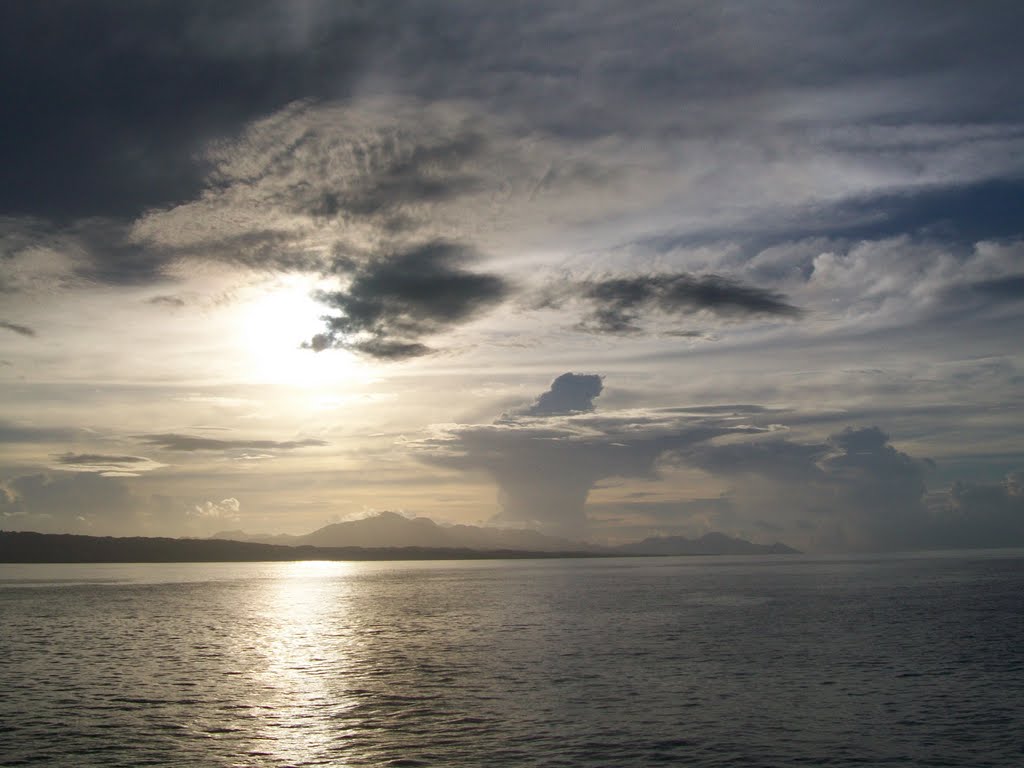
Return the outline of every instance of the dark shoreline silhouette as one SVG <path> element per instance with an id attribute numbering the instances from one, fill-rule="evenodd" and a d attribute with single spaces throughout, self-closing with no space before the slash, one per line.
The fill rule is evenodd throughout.
<path id="1" fill-rule="evenodd" d="M 559 551 L 540 551 L 509 549 L 476 549 L 460 547 L 319 547 L 307 545 L 293 546 L 214 539 L 179 539 L 156 537 L 102 537 L 82 535 L 0 531 L 0 563 L 49 563 L 204 562 L 238 562 L 328 560 L 377 561 L 398 560 L 469 559 L 602 558 L 620 556 L 655 556 L 669 554 L 791 554 L 797 551 L 781 545 L 763 546 L 746 543 L 753 549 L 747 552 L 677 551 L 645 551 L 639 545 Z"/>
<path id="2" fill-rule="evenodd" d="M 0 562 L 18 563 L 127 562 L 243 562 L 321 560 L 362 560 L 493 559 L 518 558 L 588 557 L 609 556 L 601 553 L 579 552 L 535 552 L 515 550 L 476 550 L 465 548 L 398 547 L 365 548 L 361 547 L 326 547 L 277 545 L 210 539 L 184 539 L 137 537 L 101 537 L 67 534 L 45 534 L 30 532 L 0 532 Z"/>

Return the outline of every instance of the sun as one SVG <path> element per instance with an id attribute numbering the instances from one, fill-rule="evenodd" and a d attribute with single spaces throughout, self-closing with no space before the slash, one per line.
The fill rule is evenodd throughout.
<path id="1" fill-rule="evenodd" d="M 247 377 L 253 382 L 303 387 L 319 387 L 335 384 L 358 375 L 358 362 L 353 354 L 344 350 L 331 350 L 318 353 L 301 346 L 324 328 L 322 318 L 327 309 L 313 298 L 314 291 L 324 287 L 317 279 L 303 276 L 286 276 L 256 287 L 240 307 L 242 315 L 240 324 L 248 366 Z"/>

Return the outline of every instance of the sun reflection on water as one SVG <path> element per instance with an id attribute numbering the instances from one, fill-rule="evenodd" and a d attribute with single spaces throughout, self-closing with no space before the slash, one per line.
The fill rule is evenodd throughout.
<path id="1" fill-rule="evenodd" d="M 264 694 L 251 755 L 290 765 L 317 764 L 345 765 L 343 734 L 338 732 L 337 723 L 356 702 L 347 692 L 346 670 L 349 665 L 351 634 L 346 615 L 351 591 L 350 575 L 352 564 L 322 561 L 287 563 L 278 577 L 267 582 L 263 615 L 263 635 L 260 639 L 265 665 L 254 680 Z"/>

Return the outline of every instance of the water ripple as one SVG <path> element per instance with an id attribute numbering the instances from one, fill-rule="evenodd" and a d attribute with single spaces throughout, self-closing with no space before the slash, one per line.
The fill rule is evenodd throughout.
<path id="1" fill-rule="evenodd" d="M 377 564 L 260 564 L 120 567 L 82 566 L 62 574 L 0 565 L 0 765 L 139 766 L 571 766 L 1015 766 L 1024 764 L 1020 733 L 1024 733 L 1024 560 L 1009 556 L 981 558 L 714 562 L 690 560 Z"/>

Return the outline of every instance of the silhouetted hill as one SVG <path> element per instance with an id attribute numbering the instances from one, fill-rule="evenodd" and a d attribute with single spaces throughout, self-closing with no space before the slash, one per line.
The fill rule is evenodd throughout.
<path id="1" fill-rule="evenodd" d="M 535 552 L 585 552 L 626 555 L 790 554 L 798 552 L 783 544 L 761 545 L 720 533 L 708 533 L 698 539 L 679 537 L 654 537 L 625 545 L 606 547 L 553 537 L 529 529 L 506 529 L 465 525 L 441 525 L 431 519 L 421 517 L 409 518 L 397 513 L 385 511 L 366 518 L 328 525 L 306 535 L 251 535 L 239 530 L 217 533 L 211 538 L 291 546 L 344 547 L 442 547 L 481 550 L 525 550 Z"/>
<path id="2" fill-rule="evenodd" d="M 487 559 L 597 556 L 592 553 L 578 552 L 537 552 L 533 551 L 420 546 L 368 548 L 355 546 L 341 547 L 286 546 L 216 539 L 184 539 L 133 537 L 99 537 L 79 535 L 0 531 L 0 562 L 16 563 L 131 562 L 241 562 L 319 560 L 413 560 L 436 559 Z"/>
<path id="3" fill-rule="evenodd" d="M 531 530 L 515 530 L 462 525 L 443 526 L 427 518 L 408 518 L 389 511 L 364 519 L 328 525 L 304 536 L 250 536 L 241 531 L 222 532 L 208 539 L 183 539 L 136 537 L 104 537 L 0 531 L 0 562 L 193 562 L 244 561 L 446 559 L 606 556 L 730 555 L 792 554 L 798 552 L 781 543 L 762 545 L 718 533 L 709 533 L 696 540 L 682 537 L 656 537 L 620 546 L 606 547 L 550 537 Z"/>
<path id="4" fill-rule="evenodd" d="M 770 545 L 761 545 L 713 531 L 697 539 L 690 539 L 678 536 L 646 538 L 642 541 L 609 548 L 605 551 L 626 555 L 748 555 L 771 554 L 798 554 L 798 551 L 778 542 Z"/>
<path id="5" fill-rule="evenodd" d="M 441 525 L 426 517 L 409 518 L 393 512 L 382 512 L 371 517 L 328 525 L 304 536 L 284 536 L 248 535 L 240 531 L 221 532 L 214 535 L 215 539 L 228 539 L 270 544 L 307 545 L 325 547 L 352 546 L 373 548 L 418 546 L 425 547 L 451 547 L 483 550 L 498 549 L 526 550 L 540 552 L 589 551 L 595 549 L 586 544 L 548 536 L 532 530 L 491 528 L 467 525 Z"/>

